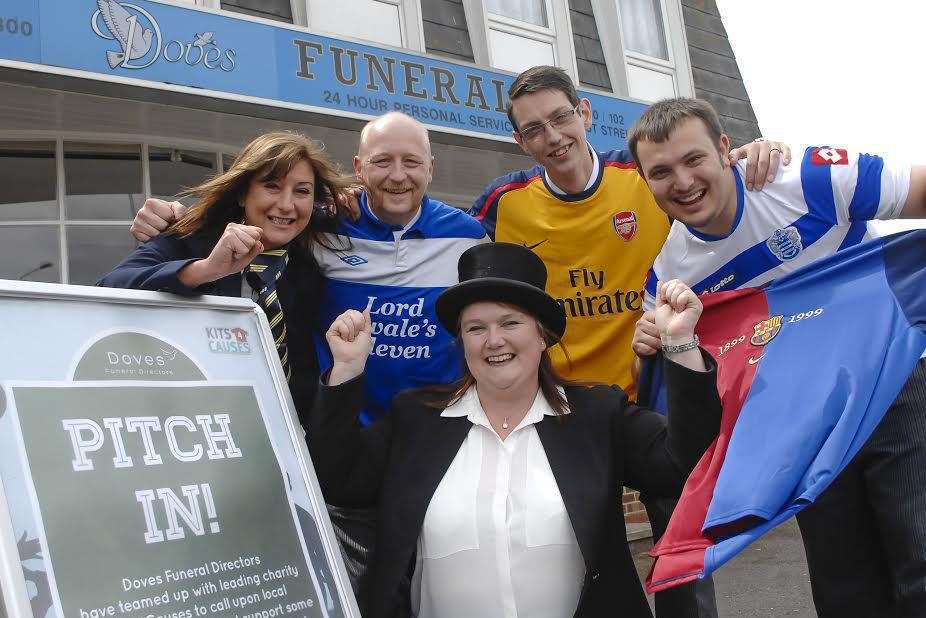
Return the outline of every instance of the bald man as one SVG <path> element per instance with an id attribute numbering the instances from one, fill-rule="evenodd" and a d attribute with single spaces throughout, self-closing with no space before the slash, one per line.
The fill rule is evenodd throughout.
<path id="1" fill-rule="evenodd" d="M 366 369 L 367 407 L 361 414 L 361 423 L 368 424 L 387 414 L 392 397 L 401 390 L 429 384 L 446 383 L 459 379 L 463 361 L 449 334 L 438 322 L 433 304 L 442 290 L 457 282 L 457 260 L 465 250 L 488 239 L 481 224 L 460 210 L 425 195 L 432 178 L 434 166 L 427 130 L 421 123 L 402 113 L 393 112 L 374 119 L 363 128 L 353 167 L 365 190 L 358 195 L 358 219 L 310 223 L 323 232 L 313 251 L 324 279 L 315 333 L 317 354 L 322 373 L 331 366 L 331 355 L 323 336 L 333 319 L 348 308 L 370 308 L 373 325 L 374 344 Z M 146 241 L 163 231 L 184 209 L 183 205 L 150 198 L 136 217 L 131 231 L 139 241 Z"/>
<path id="2" fill-rule="evenodd" d="M 367 407 L 360 416 L 365 425 L 382 417 L 388 410 L 392 397 L 401 390 L 429 384 L 452 382 L 461 376 L 462 360 L 450 334 L 438 323 L 433 303 L 442 290 L 457 282 L 457 260 L 464 250 L 487 240 L 483 226 L 460 210 L 425 195 L 432 178 L 434 163 L 427 132 L 421 123 L 397 111 L 372 120 L 362 131 L 357 155 L 353 159 L 354 170 L 366 189 L 359 195 L 359 218 L 355 221 L 339 221 L 335 231 L 323 235 L 314 252 L 326 281 L 319 313 L 321 321 L 317 349 L 322 372 L 331 366 L 331 357 L 322 334 L 335 317 L 348 308 L 370 308 L 373 325 L 374 345 L 366 367 Z"/>

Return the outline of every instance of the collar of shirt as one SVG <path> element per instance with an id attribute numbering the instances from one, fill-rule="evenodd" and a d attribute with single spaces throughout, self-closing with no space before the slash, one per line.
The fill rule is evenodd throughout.
<path id="1" fill-rule="evenodd" d="M 475 385 L 472 385 L 458 401 L 450 405 L 441 413 L 441 417 L 467 417 L 471 423 L 485 427 L 495 432 L 479 400 Z M 538 389 L 535 399 L 527 413 L 519 424 L 512 432 L 513 433 L 523 427 L 537 423 L 545 416 L 556 416 L 555 412 L 540 390 Z M 561 393 L 565 393 L 561 386 L 557 388 Z"/>
<path id="2" fill-rule="evenodd" d="M 423 197 L 422 202 L 413 218 L 405 226 L 400 226 L 387 223 L 377 217 L 370 206 L 366 192 L 362 192 L 358 200 L 361 211 L 361 219 L 360 224 L 365 219 L 370 227 L 385 235 L 393 236 L 396 239 L 400 239 L 411 232 L 418 231 L 422 222 L 424 210 L 429 206 L 430 198 L 426 195 Z"/>
<path id="3" fill-rule="evenodd" d="M 597 153 L 591 145 L 586 143 L 593 160 L 593 169 L 585 187 L 582 192 L 583 193 L 591 188 L 597 180 L 600 170 L 600 161 Z M 555 185 L 546 170 L 544 168 L 544 178 L 547 185 L 553 193 L 560 196 L 564 196 L 568 193 Z"/>

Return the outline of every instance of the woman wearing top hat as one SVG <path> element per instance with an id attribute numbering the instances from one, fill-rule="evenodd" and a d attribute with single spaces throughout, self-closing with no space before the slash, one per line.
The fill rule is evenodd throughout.
<path id="1" fill-rule="evenodd" d="M 355 416 L 363 405 L 363 368 L 371 347 L 370 316 L 349 310 L 337 318 L 326 334 L 335 362 L 318 393 L 310 421 L 309 446 L 324 495 L 333 504 L 358 507 L 378 505 L 379 521 L 368 589 L 360 600 L 365 616 L 561 618 L 571 616 L 651 617 L 628 549 L 621 505 L 622 484 L 655 495 L 677 495 L 687 475 L 718 432 L 721 408 L 715 385 L 716 363 L 698 347 L 693 331 L 703 307 L 691 290 L 677 280 L 659 284 L 656 317 L 667 351 L 668 418 L 637 406 L 617 387 L 577 385 L 564 382 L 553 369 L 546 349 L 562 337 L 566 322 L 562 308 L 545 292 L 546 270 L 540 259 L 524 246 L 493 242 L 468 249 L 459 260 L 460 283 L 446 290 L 436 302 L 442 324 L 459 337 L 465 356 L 464 379 L 452 386 L 405 392 L 394 399 L 392 413 L 382 422 L 361 430 Z"/>

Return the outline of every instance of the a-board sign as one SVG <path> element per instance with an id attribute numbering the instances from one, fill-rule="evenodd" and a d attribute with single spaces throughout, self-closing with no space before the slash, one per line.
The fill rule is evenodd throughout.
<path id="1" fill-rule="evenodd" d="M 9 616 L 96 618 L 106 616 L 169 618 L 224 616 L 232 618 L 334 618 L 359 616 L 264 314 L 248 300 L 211 297 L 188 300 L 161 293 L 0 281 L 0 587 Z"/>

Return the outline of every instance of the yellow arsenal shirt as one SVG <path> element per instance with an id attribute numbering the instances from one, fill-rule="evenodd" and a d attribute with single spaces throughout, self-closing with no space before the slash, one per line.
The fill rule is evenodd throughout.
<path id="1" fill-rule="evenodd" d="M 658 207 L 646 183 L 638 173 L 628 151 L 598 153 L 600 165 L 597 178 L 587 190 L 579 194 L 561 195 L 550 189 L 541 166 L 497 179 L 475 203 L 471 212 L 497 241 L 517 243 L 531 248 L 545 263 L 548 271 L 547 291 L 565 308 L 567 327 L 563 341 L 569 359 L 558 346 L 550 351 L 558 371 L 568 379 L 597 381 L 620 386 L 633 398 L 637 392 L 630 373 L 634 355 L 631 345 L 635 323 L 642 313 L 643 291 L 646 275 L 668 234 L 669 220 Z"/>

